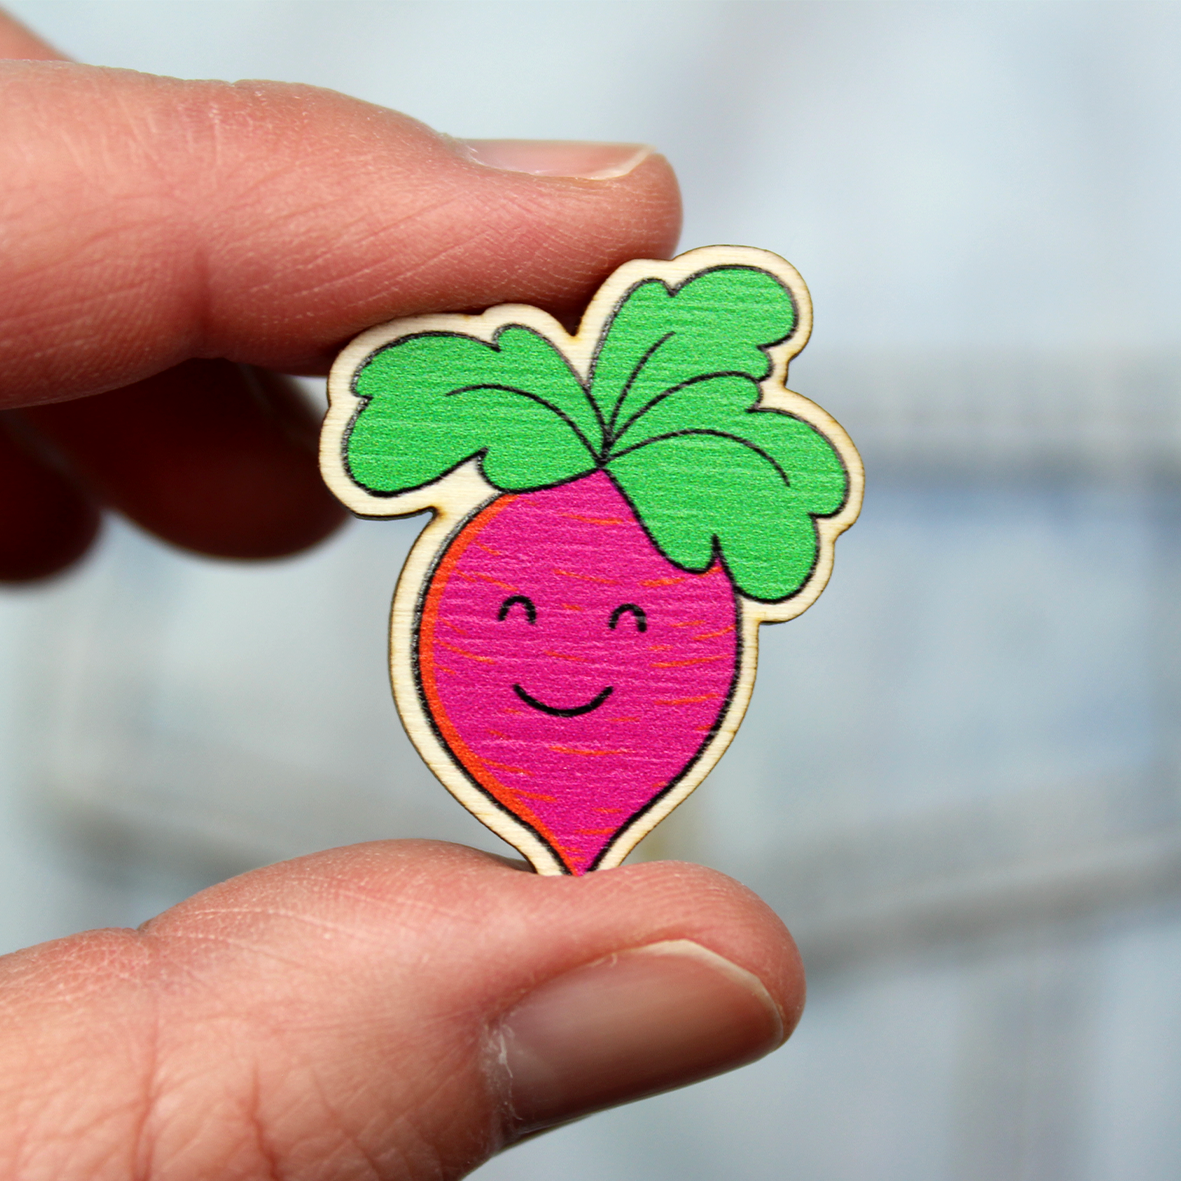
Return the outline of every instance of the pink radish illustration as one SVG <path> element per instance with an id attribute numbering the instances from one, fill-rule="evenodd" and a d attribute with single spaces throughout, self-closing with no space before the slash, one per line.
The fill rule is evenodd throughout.
<path id="1" fill-rule="evenodd" d="M 701 574 L 676 568 L 653 547 L 623 496 L 602 471 L 554 488 L 519 496 L 503 495 L 474 517 L 447 548 L 424 603 L 418 645 L 420 683 L 433 721 L 464 768 L 502 804 L 541 835 L 573 873 L 591 868 L 622 824 L 683 774 L 719 724 L 737 671 L 739 639 L 734 588 L 718 562 Z"/>
<path id="2" fill-rule="evenodd" d="M 736 732 L 753 686 L 758 626 L 796 616 L 816 599 L 831 572 L 834 539 L 855 520 L 860 505 L 863 469 L 852 443 L 831 416 L 785 387 L 787 361 L 804 345 L 812 322 L 808 293 L 795 269 L 773 253 L 740 247 L 710 247 L 665 263 L 642 260 L 624 265 L 599 290 L 574 337 L 539 309 L 509 304 L 481 314 L 421 316 L 369 330 L 344 350 L 332 372 L 321 451 L 324 476 L 345 505 L 368 517 L 435 511 L 407 560 L 392 606 L 391 663 L 395 696 L 407 731 L 430 766 L 461 802 L 545 873 L 581 873 L 614 865 L 706 776 Z"/>

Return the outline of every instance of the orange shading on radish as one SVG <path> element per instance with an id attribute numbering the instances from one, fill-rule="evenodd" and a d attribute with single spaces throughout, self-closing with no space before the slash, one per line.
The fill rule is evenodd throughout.
<path id="1" fill-rule="evenodd" d="M 856 518 L 863 484 L 859 457 L 838 423 L 784 385 L 788 360 L 807 340 L 811 307 L 800 276 L 778 256 L 747 248 L 717 247 L 691 252 L 670 263 L 638 262 L 623 266 L 600 290 L 574 337 L 539 309 L 507 306 L 476 316 L 425 316 L 370 330 L 343 352 L 329 381 L 330 409 L 322 439 L 322 468 L 332 489 L 353 510 L 372 517 L 436 510 L 410 556 L 394 599 L 391 651 L 395 695 L 409 734 L 446 786 L 486 824 L 525 853 L 540 872 L 579 874 L 618 863 L 641 837 L 700 782 L 734 735 L 753 684 L 758 626 L 797 615 L 817 597 L 830 573 L 834 538 Z"/>

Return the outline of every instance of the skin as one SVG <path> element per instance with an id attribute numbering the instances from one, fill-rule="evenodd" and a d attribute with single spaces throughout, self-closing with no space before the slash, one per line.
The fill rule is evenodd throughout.
<path id="1" fill-rule="evenodd" d="M 68 563 L 84 546 L 93 503 L 112 503 L 169 541 L 226 557 L 275 556 L 318 541 L 343 518 L 316 474 L 310 418 L 273 377 L 263 379 L 272 412 L 259 422 L 257 386 L 215 359 L 287 373 L 325 373 L 340 346 L 364 328 L 399 316 L 524 300 L 569 317 L 613 268 L 633 256 L 664 257 L 674 248 L 679 224 L 679 195 L 668 163 L 655 154 L 623 178 L 593 182 L 496 170 L 474 163 L 443 137 L 404 115 L 311 87 L 269 83 L 185 82 L 45 60 L 0 63 L 1 270 L 6 298 L 0 304 L 0 409 L 37 407 L 110 391 L 100 411 L 71 406 L 21 411 L 20 432 L 0 435 L 0 455 L 37 469 L 57 489 L 56 501 L 16 494 L 20 513 L 0 513 L 0 577 L 40 577 Z M 143 445 L 108 462 L 145 396 L 157 405 Z M 170 493 L 174 458 L 182 463 L 204 517 L 196 523 Z M 258 462 L 226 487 L 219 460 L 223 451 L 251 454 Z M 13 52 L 54 55 L 8 25 Z M 189 440 L 195 406 L 201 411 L 198 440 Z M 64 452 L 65 467 L 44 460 L 46 451 Z"/>
<path id="2" fill-rule="evenodd" d="M 792 942 L 776 917 L 743 887 L 707 869 L 673 863 L 636 865 L 576 879 L 540 878 L 498 858 L 431 842 L 387 842 L 334 851 L 257 871 L 207 891 L 137 930 L 94 931 L 0 958 L 0 1175 L 21 1179 L 456 1178 L 523 1132 L 740 1063 L 775 1045 L 799 1018 L 804 978 Z M 0 16 L 0 53 L 44 60 L 0 64 L 0 291 L 0 401 L 11 415 L 0 438 L 0 550 L 9 577 L 44 576 L 81 553 L 102 505 L 115 505 L 164 538 L 211 553 L 270 557 L 316 541 L 336 523 L 314 476 L 306 413 L 270 371 L 323 372 L 338 344 L 364 327 L 396 316 L 516 300 L 568 314 L 625 258 L 667 256 L 678 234 L 676 180 L 657 155 L 619 179 L 588 181 L 499 171 L 473 163 L 416 121 L 332 93 L 270 83 L 187 83 L 50 61 L 52 50 Z M 515 1027 L 532 1037 L 559 1037 L 566 1023 L 546 1017 L 575 1002 L 586 1008 L 617 960 L 626 979 L 664 964 L 663 988 L 694 977 L 665 958 L 621 952 L 686 939 L 751 975 L 776 1016 L 774 1037 L 752 1029 L 750 987 L 698 991 L 698 1063 L 677 1056 L 675 1016 L 649 1010 L 580 1096 L 549 1085 L 522 1107 L 488 1053 L 490 1032 L 541 996 Z M 627 1054 L 667 1026 L 666 1050 Z M 569 1088 L 579 1071 L 559 1057 L 556 1076 Z"/>

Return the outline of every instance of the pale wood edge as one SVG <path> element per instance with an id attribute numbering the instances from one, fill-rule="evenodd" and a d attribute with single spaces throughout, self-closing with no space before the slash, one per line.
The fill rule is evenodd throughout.
<path id="1" fill-rule="evenodd" d="M 799 318 L 793 337 L 768 351 L 773 368 L 761 385 L 760 404 L 786 411 L 816 427 L 835 447 L 849 475 L 849 492 L 839 513 L 817 520 L 818 556 L 812 574 L 798 593 L 780 604 L 766 604 L 738 596 L 742 620 L 743 647 L 735 688 L 723 722 L 686 777 L 616 837 L 599 863 L 601 869 L 619 865 L 637 844 L 704 780 L 731 742 L 745 714 L 755 682 L 759 625 L 795 618 L 815 602 L 831 576 L 836 538 L 856 520 L 862 504 L 865 472 L 858 452 L 841 425 L 817 404 L 785 387 L 789 362 L 806 344 L 812 328 L 812 301 L 802 277 L 790 263 L 771 252 L 743 246 L 711 246 L 689 251 L 670 261 L 635 260 L 620 267 L 597 292 L 573 337 L 549 313 L 527 305 L 500 305 L 478 315 L 446 313 L 406 318 L 374 327 L 355 338 L 338 356 L 328 379 L 329 408 L 321 435 L 320 459 L 323 476 L 333 493 L 359 516 L 402 517 L 433 509 L 434 515 L 413 546 L 398 581 L 392 605 L 390 628 L 390 673 L 394 697 L 406 732 L 432 771 L 469 812 L 523 854 L 540 874 L 559 875 L 565 872 L 559 860 L 529 828 L 498 807 L 468 779 L 434 731 L 420 697 L 413 666 L 414 623 L 425 580 L 447 540 L 469 515 L 498 494 L 471 461 L 426 488 L 391 497 L 374 496 L 355 485 L 344 470 L 342 442 L 358 405 L 351 388 L 356 371 L 375 350 L 406 335 L 430 331 L 461 332 L 489 342 L 506 323 L 524 324 L 551 339 L 581 377 L 587 377 L 601 330 L 621 297 L 636 283 L 654 277 L 674 285 L 711 266 L 751 265 L 774 273 L 792 294 Z"/>

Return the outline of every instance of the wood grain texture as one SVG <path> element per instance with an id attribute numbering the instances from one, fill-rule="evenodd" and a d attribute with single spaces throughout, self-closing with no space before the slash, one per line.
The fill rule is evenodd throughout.
<path id="1" fill-rule="evenodd" d="M 348 345 L 333 367 L 320 453 L 324 478 L 342 503 L 366 518 L 434 513 L 407 559 L 394 595 L 390 629 L 391 681 L 404 726 L 428 765 L 461 803 L 545 874 L 613 867 L 702 781 L 734 738 L 754 686 L 759 625 L 794 618 L 814 602 L 831 576 L 835 539 L 858 517 L 864 472 L 854 444 L 830 414 L 786 387 L 788 362 L 806 343 L 811 327 L 810 294 L 794 267 L 768 251 L 719 245 L 689 252 L 669 262 L 638 260 L 619 268 L 597 293 L 574 336 L 539 308 L 508 304 L 477 315 L 425 315 L 372 328 Z M 735 276 L 763 282 L 750 309 L 711 308 L 704 294 Z M 471 364 L 473 377 L 443 380 L 434 368 L 406 369 L 416 351 L 441 363 Z M 612 387 L 613 411 L 598 393 L 618 356 L 627 380 Z M 523 357 L 547 369 L 549 386 L 530 386 Z M 414 475 L 431 449 L 460 457 Z M 773 314 L 787 317 L 781 339 L 756 325 Z M 412 398 L 422 403 L 407 433 L 395 429 Z M 668 470 L 653 484 L 644 466 L 659 462 Z M 689 558 L 703 531 L 712 552 Z M 751 339 L 726 342 L 727 325 Z M 635 362 L 619 340 L 632 332 Z M 435 401 L 418 391 L 438 379 Z M 749 495 L 741 472 L 752 463 Z M 695 626 L 715 615 L 721 626 Z"/>

